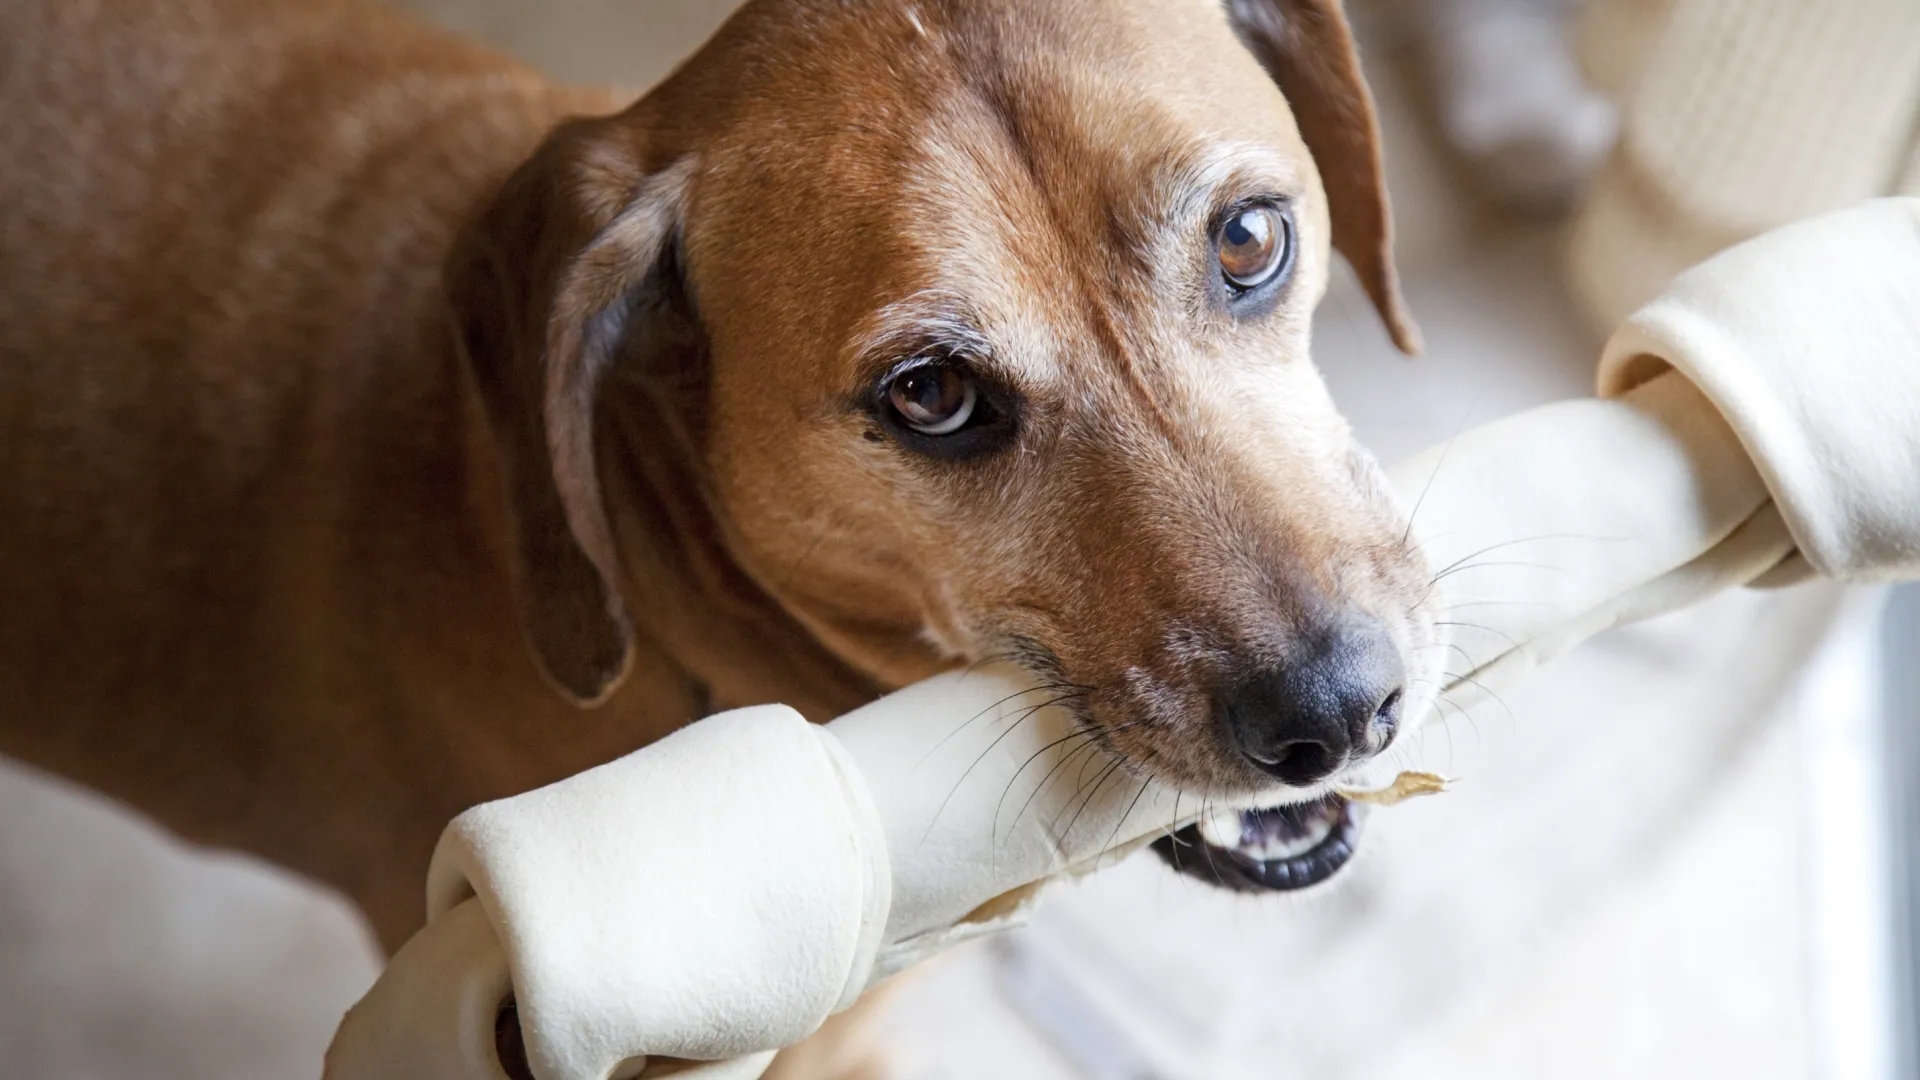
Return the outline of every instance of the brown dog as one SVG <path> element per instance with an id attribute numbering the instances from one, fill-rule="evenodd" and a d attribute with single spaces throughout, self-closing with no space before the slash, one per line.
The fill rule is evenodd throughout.
<path id="1" fill-rule="evenodd" d="M 1426 568 L 1307 359 L 1309 318 L 1339 248 L 1405 348 L 1415 335 L 1396 295 L 1372 110 L 1334 0 L 753 0 L 673 76 L 623 113 L 608 94 L 556 87 L 507 60 L 356 0 L 23 0 L 0 7 L 0 725 L 0 749 L 123 798 L 190 838 L 255 852 L 346 890 L 391 947 L 417 927 L 426 855 L 456 811 L 605 762 L 713 709 L 780 699 L 821 720 L 958 661 L 1011 653 L 1069 689 L 1092 731 L 1131 765 L 1200 791 L 1248 790 L 1277 776 L 1307 791 L 1383 745 L 1433 669 Z"/>

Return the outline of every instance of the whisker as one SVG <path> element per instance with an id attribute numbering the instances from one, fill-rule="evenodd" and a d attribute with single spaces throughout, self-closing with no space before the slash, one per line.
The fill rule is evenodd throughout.
<path id="1" fill-rule="evenodd" d="M 997 857 L 1001 846 L 1011 842 L 1019 821 L 1038 794 L 1048 785 L 1057 769 L 1067 764 L 1071 759 L 1089 751 L 1097 751 L 1100 744 L 1090 739 L 1067 751 L 1060 762 L 1042 778 L 1041 784 L 1032 791 L 1011 823 L 1004 835 L 997 833 L 998 807 L 996 811 L 996 821 L 991 827 L 990 844 L 993 865 L 997 872 Z M 1087 754 L 1085 761 L 1091 761 L 1099 757 L 1097 752 Z M 1083 736 L 1090 733 L 1080 732 Z"/>
<path id="2" fill-rule="evenodd" d="M 1502 631 L 1476 623 L 1459 621 L 1436 621 L 1434 625 L 1439 626 L 1449 626 L 1475 630 L 1494 635 L 1501 638 L 1517 649 L 1522 647 L 1520 642 Z M 1469 661 L 1475 669 L 1480 666 Z"/>
<path id="3" fill-rule="evenodd" d="M 994 834 L 998 835 L 998 822 L 1006 800 L 1021 776 L 1036 760 L 1057 746 L 1076 738 L 1099 740 L 1104 734 L 1125 730 L 1143 724 L 1144 720 L 1133 720 L 1104 730 L 1090 726 L 1079 728 L 1045 745 L 1030 755 L 1010 778 L 996 807 L 993 823 Z M 1051 769 L 1041 782 L 1042 788 L 1053 773 Z M 1029 796 L 1029 805 L 1032 797 L 1041 789 L 1037 787 Z M 1013 825 L 1017 825 L 1020 815 L 1017 814 Z"/>
<path id="4" fill-rule="evenodd" d="M 1477 398 L 1463 413 L 1454 431 L 1450 436 L 1433 471 L 1427 479 L 1408 517 L 1401 543 L 1404 547 L 1410 539 L 1412 528 L 1428 494 L 1450 455 L 1451 451 L 1478 403 Z"/>
<path id="5" fill-rule="evenodd" d="M 1448 676 L 1459 682 L 1467 683 L 1479 689 L 1492 700 L 1499 704 L 1507 714 L 1510 722 L 1517 729 L 1518 725 L 1517 716 L 1500 695 L 1485 684 L 1467 675 Z"/>
<path id="6" fill-rule="evenodd" d="M 1558 540 L 1577 539 L 1598 542 L 1617 542 L 1625 538 L 1595 536 L 1588 534 L 1563 533 L 1559 534 L 1542 534 L 1503 541 L 1489 545 L 1462 557 L 1440 570 L 1436 575 L 1436 579 L 1452 569 L 1490 552 L 1524 544 Z"/>
<path id="7" fill-rule="evenodd" d="M 1185 792 L 1176 787 L 1171 824 L 1163 827 L 1163 832 L 1173 848 L 1174 866 L 1178 871 L 1178 847 L 1187 846 L 1187 842 L 1178 839 L 1178 824 L 1180 820 L 1180 802 Z"/>
<path id="8" fill-rule="evenodd" d="M 1453 716 L 1462 719 L 1471 724 L 1473 722 L 1469 714 L 1457 703 L 1446 698 L 1443 692 L 1432 699 L 1437 709 L 1442 707 L 1452 710 Z M 1442 724 L 1445 725 L 1446 721 L 1443 716 Z"/>
<path id="9" fill-rule="evenodd" d="M 961 732 L 1007 703 L 1031 693 L 1055 691 L 1072 688 L 1074 684 L 1042 684 L 1006 696 L 988 705 L 950 732 L 929 749 L 914 766 L 916 770 Z M 1086 691 L 1076 691 L 1063 696 L 1052 703 L 1045 703 L 1021 715 L 1021 720 L 1025 719 L 1038 709 L 1081 695 Z"/>
<path id="10" fill-rule="evenodd" d="M 1449 605 L 1446 613 L 1450 614 L 1457 611 L 1468 608 L 1491 606 L 1525 606 L 1548 607 L 1554 606 L 1550 601 L 1508 600 L 1479 599 L 1453 603 Z"/>
<path id="11" fill-rule="evenodd" d="M 1116 822 L 1114 829 L 1108 840 L 1102 848 L 1102 853 L 1112 848 L 1122 828 L 1153 781 L 1154 775 L 1149 774 Z"/>
<path id="12" fill-rule="evenodd" d="M 1451 649 L 1467 662 L 1471 669 L 1477 669 L 1480 665 L 1460 645 L 1450 642 L 1437 642 L 1415 647 L 1412 651 L 1417 652 L 1432 649 L 1442 648 Z"/>
<path id="13" fill-rule="evenodd" d="M 1100 789 L 1124 763 L 1121 759 L 1116 758 L 1099 773 L 1091 789 L 1068 823 L 1065 831 L 1057 834 L 1056 846 L 1064 849 L 1079 818 L 1096 798 Z"/>
<path id="14" fill-rule="evenodd" d="M 1553 571 L 1563 573 L 1570 572 L 1570 568 L 1558 565 L 1517 560 L 1501 560 L 1476 563 L 1454 567 L 1435 575 L 1430 584 L 1435 584 L 1447 577 L 1464 571 L 1497 567 L 1521 567 Z"/>
<path id="15" fill-rule="evenodd" d="M 971 774 L 1001 742 L 1019 728 L 1022 723 L 1050 707 L 1075 695 L 1069 694 L 1058 697 L 1023 710 L 1019 713 L 1018 718 L 990 742 L 967 767 L 938 807 L 920 841 L 923 844 L 954 797 Z M 1011 695 L 1006 700 L 1018 695 Z"/>
<path id="16" fill-rule="evenodd" d="M 1091 738 L 1086 742 L 1073 748 L 1064 755 L 1043 777 L 1041 781 L 1029 795 L 1010 823 L 1005 839 L 1010 839 L 1013 831 L 1035 799 L 1051 782 L 1054 776 L 1074 758 L 1089 750 L 1099 751 L 1102 747 L 1098 738 Z M 1082 761 L 1083 777 L 1085 764 L 1097 758 L 1098 754 L 1093 752 Z M 1091 736 L 1097 734 L 1093 732 L 1082 733 Z"/>

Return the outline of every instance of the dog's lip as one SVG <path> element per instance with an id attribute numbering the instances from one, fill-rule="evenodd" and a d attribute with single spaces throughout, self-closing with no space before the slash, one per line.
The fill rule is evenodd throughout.
<path id="1" fill-rule="evenodd" d="M 1229 840 L 1233 817 L 1189 825 L 1154 842 L 1154 850 L 1176 870 L 1229 889 L 1251 892 L 1297 891 L 1323 882 L 1342 870 L 1357 850 L 1365 809 L 1342 796 L 1331 793 L 1306 802 L 1237 812 L 1238 836 Z"/>

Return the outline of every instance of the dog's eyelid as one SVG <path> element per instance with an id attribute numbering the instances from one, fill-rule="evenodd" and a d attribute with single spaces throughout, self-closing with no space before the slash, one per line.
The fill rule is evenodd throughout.
<path id="1" fill-rule="evenodd" d="M 852 339 L 848 368 L 859 382 L 850 388 L 849 401 L 858 411 L 872 413 L 880 407 L 887 385 L 910 368 L 924 364 L 943 364 L 962 368 L 978 381 L 990 404 L 1006 412 L 1022 400 L 1020 372 L 1002 356 L 982 326 L 965 294 L 945 289 L 926 289 L 882 307 L 866 323 L 866 331 Z"/>
<path id="2" fill-rule="evenodd" d="M 994 359 L 994 351 L 983 335 L 970 330 L 956 334 L 951 327 L 942 327 L 938 332 L 901 334 L 870 344 L 854 368 L 866 373 L 868 386 L 882 385 L 912 367 L 928 364 L 946 364 L 964 367 L 973 373 L 989 380 L 1005 381 Z"/>
<path id="3" fill-rule="evenodd" d="M 1209 221 L 1210 232 L 1216 232 L 1236 215 L 1255 207 L 1265 206 L 1274 208 L 1291 219 L 1295 214 L 1298 202 L 1297 196 L 1262 188 L 1237 192 L 1221 192 Z"/>
<path id="4" fill-rule="evenodd" d="M 1196 197 L 1203 206 L 1225 195 L 1229 198 L 1258 192 L 1279 193 L 1290 199 L 1298 199 L 1307 190 L 1293 154 L 1265 142 L 1227 141 L 1195 148 L 1189 153 L 1178 155 L 1163 166 L 1158 181 L 1161 190 L 1180 193 L 1178 202 L 1190 204 Z"/>
<path id="5" fill-rule="evenodd" d="M 993 375 L 994 367 L 987 351 L 958 347 L 944 343 L 935 343 L 898 355 L 888 367 L 882 381 L 889 380 L 917 367 L 933 365 L 960 368 L 977 375 Z"/>

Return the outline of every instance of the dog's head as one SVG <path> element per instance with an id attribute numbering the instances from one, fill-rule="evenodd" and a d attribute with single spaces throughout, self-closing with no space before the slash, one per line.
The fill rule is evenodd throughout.
<path id="1" fill-rule="evenodd" d="M 580 701 L 599 700 L 622 675 L 641 598 L 628 591 L 596 466 L 613 396 L 646 391 L 668 403 L 621 437 L 678 446 L 699 471 L 697 493 L 733 561 L 833 652 L 884 682 L 905 683 L 959 660 L 1013 654 L 1060 687 L 1105 745 L 1141 771 L 1192 790 L 1240 793 L 1287 783 L 1306 796 L 1386 746 L 1435 672 L 1427 571 L 1373 461 L 1355 444 L 1309 359 L 1310 318 L 1338 249 L 1354 267 L 1398 344 L 1412 352 L 1416 334 L 1397 293 L 1372 107 L 1336 0 L 754 0 L 679 71 L 623 115 L 565 125 L 510 182 L 453 261 L 453 284 L 517 498 L 531 639 L 549 677 Z"/>

